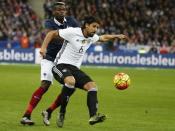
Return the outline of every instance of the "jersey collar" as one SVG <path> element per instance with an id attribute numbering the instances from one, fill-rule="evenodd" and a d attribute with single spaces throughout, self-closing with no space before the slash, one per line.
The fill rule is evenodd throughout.
<path id="1" fill-rule="evenodd" d="M 64 25 L 59 22 L 59 20 L 58 22 L 54 16 L 54 21 L 58 26 L 62 25 Z M 66 18 L 64 16 L 64 20 L 63 23 L 66 22 Z"/>

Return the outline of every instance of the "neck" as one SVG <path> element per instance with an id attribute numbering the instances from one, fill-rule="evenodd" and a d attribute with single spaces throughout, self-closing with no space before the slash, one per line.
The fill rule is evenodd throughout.
<path id="1" fill-rule="evenodd" d="M 64 17 L 55 17 L 56 20 L 62 24 L 63 24 L 64 20 Z"/>
<path id="2" fill-rule="evenodd" d="M 81 28 L 82 32 L 84 37 L 87 38 L 88 37 L 87 32 L 84 28 Z"/>

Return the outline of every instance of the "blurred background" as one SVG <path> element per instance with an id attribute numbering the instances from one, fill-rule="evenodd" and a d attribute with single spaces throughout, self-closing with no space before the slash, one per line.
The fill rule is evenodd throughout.
<path id="1" fill-rule="evenodd" d="M 60 0 L 66 2 L 68 11 L 68 15 L 74 16 L 80 23 L 84 16 L 89 15 L 97 15 L 101 20 L 101 26 L 97 34 L 114 33 L 122 33 L 128 35 L 130 39 L 129 41 L 112 41 L 107 43 L 102 46 L 99 45 L 95 46 L 91 46 L 91 50 L 99 51 L 122 52 L 135 52 L 145 54 L 149 53 L 158 54 L 175 54 L 175 5 L 175 0 Z M 1 0 L 0 5 L 0 48 L 11 49 L 22 49 L 20 48 L 31 49 L 40 48 L 44 37 L 45 36 L 43 23 L 45 19 L 50 19 L 52 14 L 51 7 L 53 0 Z"/>
<path id="2" fill-rule="evenodd" d="M 85 15 L 98 15 L 101 19 L 101 26 L 97 34 L 114 33 L 122 33 L 128 35 L 130 39 L 129 41 L 111 41 L 101 45 L 97 43 L 91 46 L 84 57 L 83 64 L 89 67 L 83 66 L 81 69 L 91 76 L 97 83 L 99 91 L 99 111 L 107 115 L 107 120 L 102 124 L 96 125 L 92 127 L 87 123 L 88 117 L 86 103 L 86 93 L 79 90 L 71 98 L 70 104 L 67 111 L 64 128 L 60 129 L 63 131 L 151 131 L 175 131 L 175 90 L 174 86 L 175 70 L 175 0 L 65 0 L 68 11 L 68 15 L 73 15 L 80 23 Z M 47 94 L 43 98 L 43 100 L 33 113 L 32 119 L 37 125 L 33 127 L 21 126 L 19 122 L 20 121 L 27 103 L 31 95 L 38 85 L 40 78 L 40 56 L 39 51 L 43 40 L 46 34 L 44 30 L 44 21 L 51 18 L 52 14 L 51 10 L 52 0 L 0 0 L 0 92 L 0 110 L 1 114 L 0 123 L 0 130 L 3 131 L 58 131 L 56 123 L 58 109 L 52 116 L 50 127 L 44 127 L 41 113 L 55 98 L 61 90 L 56 80 Z M 126 90 L 122 91 L 118 90 L 114 87 L 113 80 L 114 75 L 119 72 L 123 72 L 129 75 L 131 79 L 131 86 Z M 96 67 L 103 66 L 102 68 Z M 109 68 L 111 66 L 114 68 Z"/>

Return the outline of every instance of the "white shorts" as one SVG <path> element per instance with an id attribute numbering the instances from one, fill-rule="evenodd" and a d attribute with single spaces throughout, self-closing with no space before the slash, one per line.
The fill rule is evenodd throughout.
<path id="1" fill-rule="evenodd" d="M 41 62 L 41 82 L 42 80 L 46 80 L 52 82 L 53 82 L 53 78 L 52 69 L 54 65 L 55 64 L 51 61 L 44 59 L 42 59 Z"/>

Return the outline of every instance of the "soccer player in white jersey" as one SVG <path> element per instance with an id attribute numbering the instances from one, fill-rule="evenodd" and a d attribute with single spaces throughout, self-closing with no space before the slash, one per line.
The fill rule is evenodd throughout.
<path id="1" fill-rule="evenodd" d="M 70 97 L 73 93 L 75 91 L 75 87 L 83 89 L 87 91 L 87 104 L 89 111 L 90 118 L 89 120 L 89 124 L 92 125 L 104 121 L 106 117 L 104 114 L 97 113 L 97 87 L 95 83 L 87 74 L 80 70 L 80 67 L 82 63 L 83 57 L 86 51 L 90 46 L 91 44 L 96 42 L 99 41 L 103 42 L 111 40 L 116 38 L 120 39 L 124 39 L 128 37 L 122 34 L 116 35 L 104 35 L 98 36 L 96 33 L 97 29 L 99 28 L 100 22 L 98 19 L 92 16 L 89 16 L 84 18 L 84 23 L 81 28 L 72 28 L 62 29 L 50 32 L 49 32 L 45 38 L 42 46 L 40 52 L 43 55 L 45 55 L 47 45 L 53 38 L 58 37 L 62 38 L 65 40 L 63 44 L 62 48 L 58 54 L 57 55 L 56 61 L 57 65 L 52 69 L 55 79 L 64 85 L 62 89 L 61 96 L 61 105 L 60 112 L 58 117 L 57 122 L 58 127 L 63 127 L 64 119 L 66 111 L 66 107 Z"/>

